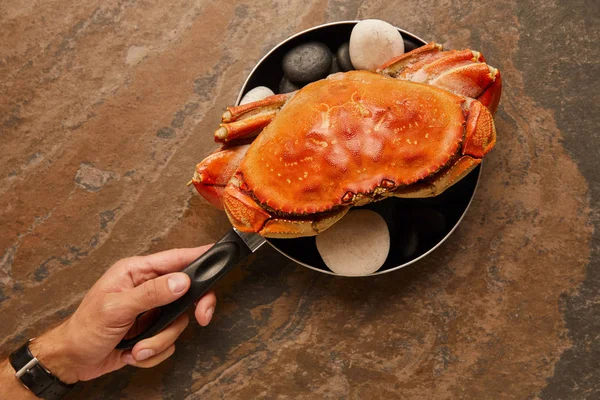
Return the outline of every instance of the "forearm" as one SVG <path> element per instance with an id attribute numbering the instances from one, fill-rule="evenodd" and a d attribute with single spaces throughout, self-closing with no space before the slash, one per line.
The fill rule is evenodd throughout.
<path id="1" fill-rule="evenodd" d="M 15 371 L 12 367 L 7 359 L 0 363 L 0 399 L 20 399 L 27 400 L 31 399 L 34 400 L 38 399 L 31 391 L 21 384 L 20 380 L 15 377 Z"/>

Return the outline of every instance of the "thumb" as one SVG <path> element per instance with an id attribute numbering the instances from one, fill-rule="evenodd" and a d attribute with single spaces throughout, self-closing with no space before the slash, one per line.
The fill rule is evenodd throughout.
<path id="1" fill-rule="evenodd" d="M 177 272 L 152 279 L 147 281 L 128 291 L 123 293 L 123 311 L 133 318 L 142 313 L 151 309 L 165 305 L 172 302 L 182 296 L 190 288 L 190 280 L 189 276 L 181 272 Z"/>

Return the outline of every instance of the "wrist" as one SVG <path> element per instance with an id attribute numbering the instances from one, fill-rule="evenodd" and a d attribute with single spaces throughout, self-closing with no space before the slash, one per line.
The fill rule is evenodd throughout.
<path id="1" fill-rule="evenodd" d="M 29 346 L 30 351 L 49 372 L 66 384 L 72 384 L 78 381 L 77 369 L 71 353 L 72 348 L 68 342 L 68 337 L 66 334 L 66 325 L 62 324 L 37 338 L 33 339 Z"/>
<path id="2" fill-rule="evenodd" d="M 0 399 L 9 399 L 32 400 L 38 400 L 39 398 L 32 393 L 19 379 L 15 377 L 15 370 L 11 365 L 7 359 L 0 363 Z"/>

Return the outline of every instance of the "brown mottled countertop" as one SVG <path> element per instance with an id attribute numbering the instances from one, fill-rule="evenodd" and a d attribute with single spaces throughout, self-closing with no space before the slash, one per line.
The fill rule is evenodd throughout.
<path id="1" fill-rule="evenodd" d="M 429 257 L 409 268 L 376 278 L 346 279 L 323 275 L 296 265 L 266 247 L 217 286 L 219 302 L 214 322 L 207 328 L 189 326 L 172 358 L 153 370 L 126 369 L 78 387 L 72 399 L 211 399 L 215 398 L 464 399 L 600 399 L 600 213 L 598 75 L 600 7 L 596 1 L 364 1 L 328 1 L 246 2 L 108 0 L 27 2 L 4 0 L 0 6 L 0 309 L 0 355 L 72 313 L 87 288 L 118 258 L 176 247 L 193 246 L 214 241 L 228 228 L 226 218 L 186 186 L 196 163 L 215 147 L 210 137 L 221 110 L 235 99 L 238 89 L 257 60 L 282 39 L 308 27 L 337 20 L 379 18 L 450 48 L 468 47 L 482 51 L 490 63 L 502 70 L 505 86 L 496 121 L 499 139 L 496 149 L 487 157 L 478 191 L 466 218 L 453 236 Z"/>

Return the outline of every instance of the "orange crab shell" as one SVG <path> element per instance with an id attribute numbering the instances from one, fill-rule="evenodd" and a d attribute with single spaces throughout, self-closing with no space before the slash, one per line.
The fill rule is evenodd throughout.
<path id="1" fill-rule="evenodd" d="M 329 211 L 336 206 L 352 202 L 348 196 L 373 193 L 377 187 L 390 188 L 412 184 L 431 175 L 445 166 L 458 151 L 464 135 L 466 119 L 462 106 L 466 99 L 430 85 L 407 82 L 364 71 L 353 71 L 308 85 L 293 97 L 251 145 L 242 162 L 239 171 L 247 187 L 259 203 L 279 212 L 300 215 Z"/>

